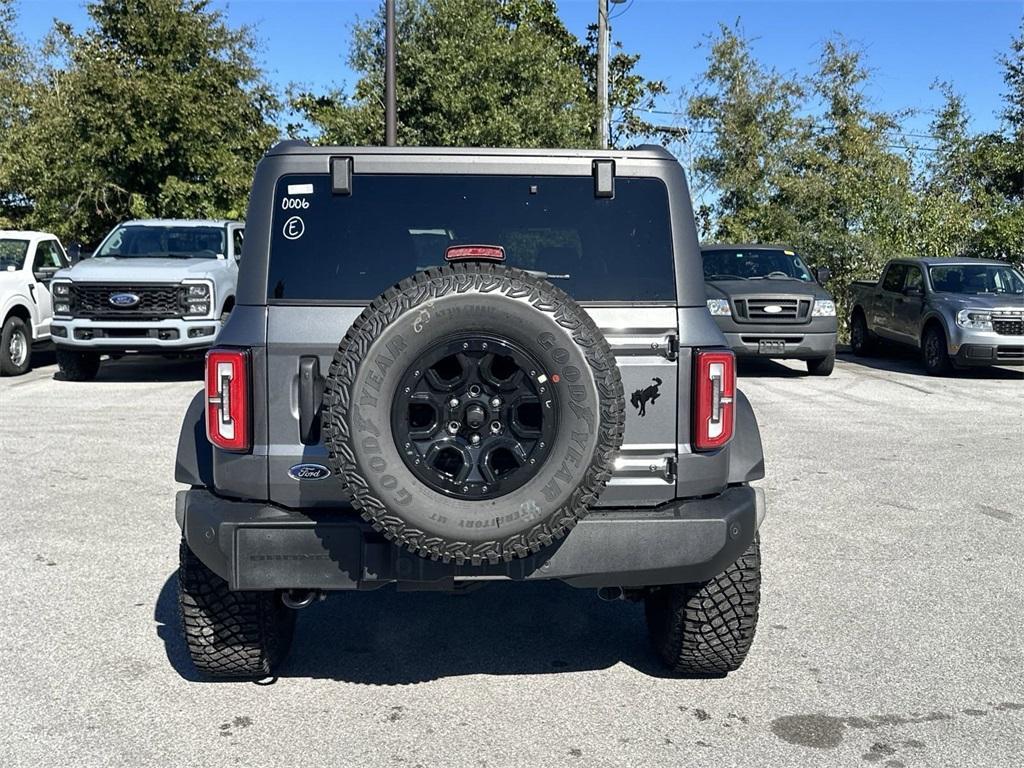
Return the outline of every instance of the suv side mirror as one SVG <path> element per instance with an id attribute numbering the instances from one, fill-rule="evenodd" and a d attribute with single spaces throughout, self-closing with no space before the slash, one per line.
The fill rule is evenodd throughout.
<path id="1" fill-rule="evenodd" d="M 831 272 L 829 268 L 825 267 L 819 267 L 815 269 L 815 277 L 818 282 L 823 285 L 829 280 L 831 276 Z"/>

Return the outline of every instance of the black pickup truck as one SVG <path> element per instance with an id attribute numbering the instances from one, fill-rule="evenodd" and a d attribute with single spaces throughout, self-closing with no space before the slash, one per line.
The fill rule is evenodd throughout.
<path id="1" fill-rule="evenodd" d="M 784 245 L 775 246 L 748 244 L 714 244 L 701 247 L 708 308 L 736 355 L 806 360 L 809 374 L 828 376 L 834 370 L 837 328 L 835 303 L 823 285 L 830 275 L 825 267 L 812 271 L 795 251 Z"/>

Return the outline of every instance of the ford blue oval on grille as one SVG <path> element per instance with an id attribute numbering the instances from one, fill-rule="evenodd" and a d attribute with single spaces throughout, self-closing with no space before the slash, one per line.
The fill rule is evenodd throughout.
<path id="1" fill-rule="evenodd" d="M 303 463 L 291 467 L 288 472 L 289 476 L 296 480 L 321 480 L 330 476 L 331 472 L 328 468 L 322 465 L 310 463 Z"/>
<path id="2" fill-rule="evenodd" d="M 140 298 L 137 294 L 131 293 L 115 293 L 109 296 L 108 302 L 115 307 L 132 307 L 136 305 L 140 302 Z"/>

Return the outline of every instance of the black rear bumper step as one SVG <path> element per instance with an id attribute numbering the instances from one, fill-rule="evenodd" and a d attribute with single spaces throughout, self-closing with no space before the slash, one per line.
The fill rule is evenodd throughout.
<path id="1" fill-rule="evenodd" d="M 699 582 L 716 576 L 746 550 L 764 513 L 763 493 L 748 486 L 735 486 L 712 498 L 676 501 L 651 510 L 594 510 L 561 541 L 530 557 L 496 565 L 462 566 L 428 559 L 401 549 L 382 537 L 351 508 L 303 513 L 264 503 L 224 499 L 204 489 L 183 490 L 177 495 L 176 515 L 186 541 L 200 560 L 237 590 L 305 589 L 339 590 L 372 589 L 391 583 L 410 589 L 452 589 L 457 581 L 500 579 L 524 580 L 557 579 L 578 587 L 634 587 Z"/>

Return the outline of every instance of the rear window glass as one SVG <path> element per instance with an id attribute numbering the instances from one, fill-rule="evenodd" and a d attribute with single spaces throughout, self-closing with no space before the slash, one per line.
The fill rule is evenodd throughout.
<path id="1" fill-rule="evenodd" d="M 425 267 L 443 265 L 446 248 L 453 245 L 494 245 L 504 247 L 507 265 L 546 273 L 551 281 L 580 301 L 674 302 L 675 292 L 667 189 L 658 179 L 616 178 L 615 199 L 595 198 L 591 177 L 407 175 L 355 175 L 352 195 L 332 195 L 329 175 L 284 176 L 277 185 L 269 270 L 268 299 L 273 300 L 368 301 L 389 286 Z"/>

